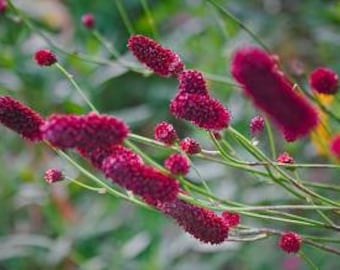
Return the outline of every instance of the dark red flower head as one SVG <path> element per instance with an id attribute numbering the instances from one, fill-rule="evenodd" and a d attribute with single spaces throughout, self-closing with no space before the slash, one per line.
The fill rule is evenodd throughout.
<path id="1" fill-rule="evenodd" d="M 56 63 L 57 61 L 56 55 L 54 53 L 47 49 L 43 49 L 39 50 L 35 53 L 34 58 L 36 62 L 39 66 L 50 66 Z"/>
<path id="2" fill-rule="evenodd" d="M 228 226 L 222 217 L 219 216 L 212 211 L 198 206 L 193 205 L 178 199 L 173 202 L 164 204 L 160 207 L 161 212 L 175 219 L 178 224 L 187 232 L 193 236 L 197 239 L 205 243 L 218 244 L 224 242 L 228 236 L 229 227 Z"/>
<path id="3" fill-rule="evenodd" d="M 180 154 L 176 153 L 172 154 L 165 160 L 164 165 L 171 173 L 171 174 L 180 175 L 186 175 L 189 171 L 190 165 L 190 161 L 184 156 Z"/>
<path id="4" fill-rule="evenodd" d="M 90 29 L 94 28 L 95 24 L 95 19 L 93 15 L 94 14 L 88 13 L 84 14 L 81 18 L 82 23 L 86 28 Z"/>
<path id="5" fill-rule="evenodd" d="M 134 35 L 129 38 L 128 43 L 128 47 L 129 49 L 139 61 L 147 66 L 156 73 L 161 76 L 166 76 L 164 77 L 172 76 L 176 76 L 182 72 L 184 68 L 184 64 L 182 62 L 180 58 L 176 53 L 169 49 L 161 46 L 160 44 L 153 40 L 145 36 L 141 35 Z"/>
<path id="6" fill-rule="evenodd" d="M 0 13 L 4 13 L 7 9 L 7 1 L 5 0 L 0 0 Z"/>
<path id="7" fill-rule="evenodd" d="M 50 184 L 61 181 L 65 179 L 65 177 L 61 171 L 57 169 L 52 168 L 50 169 L 49 169 L 45 172 L 44 177 L 45 181 Z"/>
<path id="8" fill-rule="evenodd" d="M 284 152 L 280 154 L 279 155 L 277 158 L 277 162 L 287 164 L 293 164 L 294 162 L 293 156 L 292 158 L 287 152 Z"/>
<path id="9" fill-rule="evenodd" d="M 168 123 L 169 122 L 162 121 L 155 126 L 154 133 L 154 139 L 158 141 L 164 143 L 168 145 L 172 145 L 173 144 L 178 140 L 178 136 L 175 129 L 172 124 Z"/>
<path id="10" fill-rule="evenodd" d="M 234 227 L 238 225 L 239 225 L 240 221 L 240 215 L 237 213 L 227 211 L 223 211 L 225 212 L 222 212 L 222 216 L 224 220 L 227 224 L 230 227 Z"/>
<path id="11" fill-rule="evenodd" d="M 338 76 L 332 69 L 324 67 L 319 67 L 312 71 L 309 77 L 309 81 L 310 87 L 316 91 L 317 92 L 324 94 L 334 95 L 338 90 Z"/>
<path id="12" fill-rule="evenodd" d="M 183 93 L 196 94 L 209 96 L 207 86 L 202 73 L 200 71 L 194 70 L 184 70 L 183 72 L 179 74 L 178 78 L 179 82 L 179 86 L 178 88 L 180 92 L 181 93 Z"/>
<path id="13" fill-rule="evenodd" d="M 299 250 L 301 245 L 302 239 L 299 235 L 294 232 L 284 232 L 286 233 L 282 233 L 282 234 L 279 241 L 279 247 L 284 251 L 288 253 L 297 253 Z"/>
<path id="14" fill-rule="evenodd" d="M 188 138 L 184 138 L 180 143 L 180 147 L 186 154 L 193 155 L 201 152 L 201 147 L 199 143 L 195 140 L 192 138 L 186 137 Z"/>
<path id="15" fill-rule="evenodd" d="M 330 145 L 330 149 L 331 153 L 335 155 L 336 157 L 340 159 L 340 134 L 336 134 L 331 140 Z"/>
<path id="16" fill-rule="evenodd" d="M 8 128 L 11 129 L 30 141 L 39 141 L 43 138 L 40 130 L 41 125 L 43 125 L 44 121 L 42 117 L 37 113 L 30 108 L 24 105 L 18 101 L 9 96 L 0 96 L 0 123 L 1 123 Z"/>
<path id="17" fill-rule="evenodd" d="M 229 111 L 217 100 L 206 96 L 193 94 L 186 94 L 179 93 L 175 97 L 171 102 L 170 107 L 170 111 L 175 117 L 183 119 L 191 122 L 199 127 L 209 130 L 218 131 L 224 128 L 228 127 L 231 117 Z"/>
<path id="18" fill-rule="evenodd" d="M 295 90 L 293 85 L 282 72 L 278 68 L 276 59 L 261 49 L 254 47 L 248 47 L 237 50 L 234 54 L 232 59 L 231 70 L 232 75 L 241 85 L 244 91 L 253 101 L 255 105 L 269 115 L 281 129 L 287 141 L 292 141 L 300 137 L 307 135 L 318 123 L 318 115 L 316 109 L 300 94 Z"/>
<path id="19" fill-rule="evenodd" d="M 265 124 L 264 118 L 260 116 L 255 116 L 255 117 L 251 119 L 250 126 L 250 132 L 253 137 L 257 136 L 263 132 Z"/>

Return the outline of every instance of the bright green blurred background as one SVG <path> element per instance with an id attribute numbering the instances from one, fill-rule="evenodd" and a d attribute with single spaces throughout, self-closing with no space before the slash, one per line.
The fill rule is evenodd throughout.
<path id="1" fill-rule="evenodd" d="M 12 132 L 0 126 L 0 269 L 64 269 L 132 269 L 206 270 L 215 269 L 248 270 L 283 269 L 287 270 L 308 269 L 299 260 L 280 251 L 274 238 L 253 243 L 229 243 L 212 247 L 200 244 L 184 233 L 173 223 L 159 214 L 135 206 L 107 195 L 92 193 L 65 182 L 50 186 L 42 178 L 45 170 L 51 167 L 61 168 L 70 176 L 86 181 L 77 171 L 43 145 L 31 145 Z M 238 46 L 255 42 L 238 25 L 222 16 L 215 8 L 204 0 L 147 0 L 158 36 L 154 36 L 150 20 L 143 8 L 143 1 L 135 0 L 118 1 L 54 0 L 18 0 L 13 2 L 32 19 L 36 27 L 46 32 L 51 39 L 61 47 L 73 52 L 81 52 L 91 57 L 110 59 L 108 52 L 82 25 L 80 20 L 82 13 L 91 12 L 96 16 L 96 28 L 127 60 L 136 61 L 127 52 L 126 43 L 130 34 L 119 12 L 119 6 L 125 10 L 133 31 L 153 37 L 180 54 L 188 68 L 195 68 L 208 73 L 217 80 L 208 81 L 213 95 L 220 98 L 233 113 L 233 125 L 248 136 L 248 122 L 257 112 L 238 90 L 221 81 L 230 79 L 228 66 L 231 53 Z M 69 83 L 55 67 L 43 68 L 35 66 L 32 56 L 37 49 L 48 47 L 54 50 L 60 62 L 75 78 L 100 111 L 116 115 L 127 121 L 135 133 L 151 137 L 155 123 L 164 119 L 174 123 L 181 137 L 192 135 L 206 147 L 210 147 L 206 134 L 181 121 L 173 119 L 168 112 L 168 105 L 176 90 L 176 80 L 143 75 L 126 70 L 114 61 L 109 65 L 89 63 L 61 52 L 50 46 L 36 33 L 32 32 L 10 11 L 5 15 L 0 15 L 0 94 L 10 94 L 45 115 L 55 112 L 66 113 L 86 113 L 88 109 Z M 304 82 L 304 74 L 320 64 L 329 66 L 340 72 L 340 1 L 302 0 L 220 0 L 221 4 L 229 9 L 255 32 L 279 55 L 286 71 L 297 80 Z M 274 187 L 255 184 L 254 177 L 241 171 L 228 169 L 211 163 L 197 161 L 196 165 L 212 187 L 221 197 L 249 203 L 285 203 L 286 195 Z M 311 142 L 307 139 L 287 146 L 278 135 L 277 144 L 280 151 L 289 150 L 299 162 L 320 160 Z M 338 257 L 306 247 L 305 252 L 323 269 L 339 269 Z M 302 228 L 244 218 L 245 224 L 303 231 Z M 304 172 L 309 178 L 339 179 L 339 175 L 324 174 L 318 171 Z M 160 162 L 170 153 L 148 148 L 144 149 Z M 265 150 L 266 144 L 260 141 Z"/>

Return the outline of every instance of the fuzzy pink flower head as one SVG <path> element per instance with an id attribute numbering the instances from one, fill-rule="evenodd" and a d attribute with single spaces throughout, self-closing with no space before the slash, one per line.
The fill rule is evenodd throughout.
<path id="1" fill-rule="evenodd" d="M 161 76 L 169 77 L 170 76 L 176 76 L 181 73 L 184 69 L 184 65 L 178 55 L 170 49 L 163 47 L 155 41 L 145 36 L 141 35 L 134 35 L 129 38 L 128 43 L 128 48 L 139 61 L 144 64 L 157 74 Z"/>
<path id="2" fill-rule="evenodd" d="M 19 134 L 25 138 L 31 141 L 38 141 L 42 140 L 42 135 L 40 129 L 44 122 L 43 118 L 39 114 L 23 104 L 9 96 L 0 96 L 0 123 Z"/>
<path id="3" fill-rule="evenodd" d="M 183 230 L 187 232 L 197 239 L 205 243 L 215 244 L 219 244 L 223 242 L 227 239 L 228 235 L 229 228 L 224 219 L 216 214 L 212 211 L 183 201 L 178 199 L 173 202 L 164 204 L 160 207 L 160 211 L 176 220 L 176 221 Z"/>
<path id="4" fill-rule="evenodd" d="M 302 239 L 297 233 L 293 232 L 284 232 L 286 233 L 282 233 L 280 238 L 279 241 L 279 247 L 284 251 L 288 253 L 297 253 L 299 250 L 301 245 Z"/>
<path id="5" fill-rule="evenodd" d="M 277 162 L 285 164 L 293 164 L 294 162 L 293 156 L 292 158 L 287 152 L 284 152 L 280 154 L 279 155 L 277 158 Z"/>
<path id="6" fill-rule="evenodd" d="M 179 74 L 178 78 L 179 82 L 179 85 L 178 90 L 182 93 L 196 94 L 208 96 L 209 95 L 205 79 L 204 79 L 203 75 L 200 71 L 194 70 L 184 70 L 183 72 Z"/>
<path id="7" fill-rule="evenodd" d="M 185 175 L 189 172 L 190 166 L 190 161 L 184 156 L 180 154 L 176 153 L 173 154 L 171 154 L 164 162 L 164 166 L 172 173 L 170 174 L 179 175 Z"/>
<path id="8" fill-rule="evenodd" d="M 229 112 L 218 100 L 205 96 L 193 94 L 179 93 L 175 97 L 170 104 L 170 111 L 175 117 L 183 119 L 189 121 L 199 127 L 209 130 L 214 131 L 218 131 L 224 128 L 227 128 L 231 119 L 231 116 Z"/>
<path id="9" fill-rule="evenodd" d="M 5 13 L 7 9 L 7 1 L 5 0 L 0 0 L 0 13 Z"/>
<path id="10" fill-rule="evenodd" d="M 87 14 L 82 15 L 81 19 L 82 23 L 86 28 L 90 29 L 94 28 L 95 24 L 95 19 L 93 15 L 94 14 L 89 13 L 85 13 Z"/>
<path id="11" fill-rule="evenodd" d="M 287 78 L 282 71 L 278 70 L 277 61 L 275 58 L 264 51 L 256 47 L 246 47 L 236 51 L 233 56 L 231 66 L 231 73 L 236 80 L 240 83 L 244 91 L 252 100 L 254 104 L 268 115 L 281 129 L 287 141 L 293 141 L 300 137 L 307 135 L 318 124 L 318 114 L 316 109 L 300 94 L 295 90 L 293 85 Z"/>
<path id="12" fill-rule="evenodd" d="M 340 158 L 340 134 L 336 134 L 331 140 L 330 145 L 330 149 L 331 153 L 337 157 L 339 160 Z"/>
<path id="13" fill-rule="evenodd" d="M 223 211 L 225 212 L 222 212 L 222 216 L 225 221 L 229 227 L 234 227 L 240 224 L 240 215 L 237 213 L 227 211 Z"/>
<path id="14" fill-rule="evenodd" d="M 265 122 L 263 117 L 259 116 L 255 116 L 255 117 L 251 119 L 250 126 L 250 130 L 251 136 L 255 137 L 262 133 L 264 129 L 265 125 Z"/>
<path id="15" fill-rule="evenodd" d="M 44 177 L 45 181 L 50 184 L 61 181 L 65 179 L 65 177 L 61 171 L 57 169 L 52 168 L 50 169 L 49 169 L 45 172 Z"/>
<path id="16" fill-rule="evenodd" d="M 176 131 L 172 124 L 169 123 L 165 121 L 162 121 L 155 126 L 154 133 L 154 139 L 158 141 L 164 143 L 168 145 L 172 145 L 173 144 L 178 140 L 178 136 Z"/>
<path id="17" fill-rule="evenodd" d="M 201 152 L 201 147 L 199 143 L 195 140 L 192 138 L 187 137 L 182 140 L 181 140 L 180 144 L 180 148 L 187 154 L 189 155 L 193 155 Z"/>
<path id="18" fill-rule="evenodd" d="M 309 81 L 310 87 L 314 90 L 319 93 L 331 95 L 335 95 L 338 90 L 338 76 L 332 69 L 324 67 L 319 67 L 312 71 L 310 75 L 309 76 Z"/>
<path id="19" fill-rule="evenodd" d="M 43 49 L 39 50 L 35 53 L 34 58 L 36 62 L 39 66 L 50 66 L 56 63 L 57 61 L 56 55 L 54 53 L 47 49 Z"/>

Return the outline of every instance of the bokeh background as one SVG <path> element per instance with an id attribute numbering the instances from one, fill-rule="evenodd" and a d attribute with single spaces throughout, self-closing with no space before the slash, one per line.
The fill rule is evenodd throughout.
<path id="1" fill-rule="evenodd" d="M 0 16 L 0 94 L 12 95 L 44 115 L 54 113 L 86 113 L 88 108 L 66 79 L 55 67 L 41 68 L 34 63 L 32 56 L 37 49 L 50 48 L 57 54 L 59 61 L 75 78 L 100 111 L 122 117 L 136 133 L 151 137 L 156 123 L 164 119 L 173 123 L 181 137 L 190 135 L 197 139 L 207 148 L 211 147 L 205 133 L 171 117 L 167 107 L 176 90 L 176 80 L 136 73 L 121 66 L 81 22 L 81 16 L 89 11 L 96 17 L 96 28 L 119 52 L 123 60 L 136 61 L 127 51 L 126 44 L 131 30 L 154 38 L 179 53 L 188 67 L 206 72 L 213 95 L 221 99 L 232 112 L 234 126 L 248 136 L 248 122 L 257 112 L 239 90 L 230 84 L 229 63 L 232 52 L 236 47 L 255 43 L 236 23 L 226 18 L 205 0 L 147 0 L 155 24 L 151 24 L 141 0 L 90 1 L 66 0 L 16 0 L 15 4 L 35 24 L 36 30 L 29 29 L 11 10 Z M 168 219 L 156 213 L 106 195 L 90 192 L 67 182 L 49 185 L 43 181 L 43 172 L 50 167 L 62 168 L 70 177 L 86 182 L 86 178 L 43 145 L 31 145 L 7 129 L 0 126 L 0 269 L 26 269 L 33 270 L 48 269 L 132 269 L 208 270 L 212 269 L 249 270 L 283 269 L 288 270 L 308 269 L 298 258 L 283 253 L 277 247 L 276 238 L 252 243 L 228 243 L 218 246 L 203 245 L 184 233 Z M 340 72 L 340 2 L 317 0 L 300 1 L 292 0 L 221 0 L 220 3 L 231 11 L 279 55 L 283 67 L 291 77 L 306 85 L 305 74 L 318 65 L 326 65 Z M 221 197 L 249 203 L 284 203 L 287 196 L 275 187 L 261 184 L 255 177 L 240 171 L 222 167 L 212 163 L 197 161 L 196 165 L 216 193 Z M 276 140 L 279 151 L 288 151 L 300 162 L 326 161 L 309 138 L 287 145 L 278 134 Z M 305 251 L 321 269 L 339 269 L 339 258 L 307 247 Z M 310 179 L 339 180 L 339 173 L 310 170 L 303 173 Z M 251 219 L 242 219 L 246 224 L 302 231 L 303 228 Z M 161 163 L 169 152 L 147 147 L 143 148 Z M 66 54 L 42 38 L 37 29 L 44 32 L 55 45 L 75 54 Z M 78 52 L 89 58 L 104 59 L 104 63 L 93 63 L 77 57 Z M 258 142 L 266 149 L 265 136 Z M 124 22 L 122 11 L 128 16 Z"/>

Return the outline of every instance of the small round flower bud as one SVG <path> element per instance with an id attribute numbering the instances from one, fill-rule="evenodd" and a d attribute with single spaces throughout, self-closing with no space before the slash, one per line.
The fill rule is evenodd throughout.
<path id="1" fill-rule="evenodd" d="M 264 118 L 260 116 L 255 116 L 255 117 L 251 119 L 250 126 L 250 130 L 251 136 L 255 137 L 262 133 L 264 129 L 265 123 Z"/>
<path id="2" fill-rule="evenodd" d="M 172 174 L 179 175 L 185 175 L 189 172 L 190 164 L 189 160 L 184 156 L 176 153 L 171 155 L 165 160 L 164 165 Z"/>
<path id="3" fill-rule="evenodd" d="M 299 250 L 301 245 L 302 239 L 299 235 L 293 232 L 284 232 L 286 233 L 282 233 L 282 234 L 279 241 L 279 247 L 284 251 L 288 253 L 297 253 Z"/>
<path id="4" fill-rule="evenodd" d="M 331 153 L 335 155 L 336 157 L 340 159 L 340 134 L 336 134 L 338 135 L 335 135 L 332 139 L 330 143 L 330 149 Z"/>
<path id="5" fill-rule="evenodd" d="M 162 142 L 168 145 L 172 145 L 173 144 L 178 140 L 178 136 L 175 129 L 172 124 L 168 123 L 169 122 L 162 121 L 155 126 L 154 133 L 154 137 L 156 141 Z"/>
<path id="6" fill-rule="evenodd" d="M 48 169 L 45 173 L 44 176 L 45 181 L 50 184 L 64 180 L 65 177 L 61 171 L 57 169 L 51 168 L 52 169 Z"/>
<path id="7" fill-rule="evenodd" d="M 277 162 L 287 164 L 293 164 L 294 162 L 293 156 L 292 158 L 287 152 L 283 152 L 285 153 L 281 153 L 277 158 Z"/>
<path id="8" fill-rule="evenodd" d="M 238 225 L 239 225 L 240 221 L 240 215 L 237 213 L 227 211 L 223 211 L 225 212 L 222 212 L 222 216 L 225 221 L 229 227 L 234 227 Z"/>
<path id="9" fill-rule="evenodd" d="M 195 140 L 191 138 L 188 137 L 184 139 L 180 142 L 180 148 L 186 153 L 190 155 L 196 154 L 201 152 L 201 148 L 198 142 Z"/>
<path id="10" fill-rule="evenodd" d="M 86 28 L 90 29 L 94 28 L 95 24 L 95 19 L 93 15 L 94 14 L 88 13 L 84 14 L 81 18 L 82 23 Z"/>
<path id="11" fill-rule="evenodd" d="M 310 87 L 314 90 L 319 93 L 331 95 L 334 95 L 338 90 L 338 75 L 331 69 L 324 67 L 319 67 L 312 71 L 312 72 L 309 77 L 309 81 Z"/>
<path id="12" fill-rule="evenodd" d="M 0 13 L 5 13 L 7 9 L 7 1 L 5 0 L 0 0 Z"/>
<path id="13" fill-rule="evenodd" d="M 39 50 L 35 53 L 34 58 L 36 62 L 39 66 L 50 66 L 56 63 L 57 61 L 56 55 L 54 53 L 47 49 L 43 49 Z"/>

